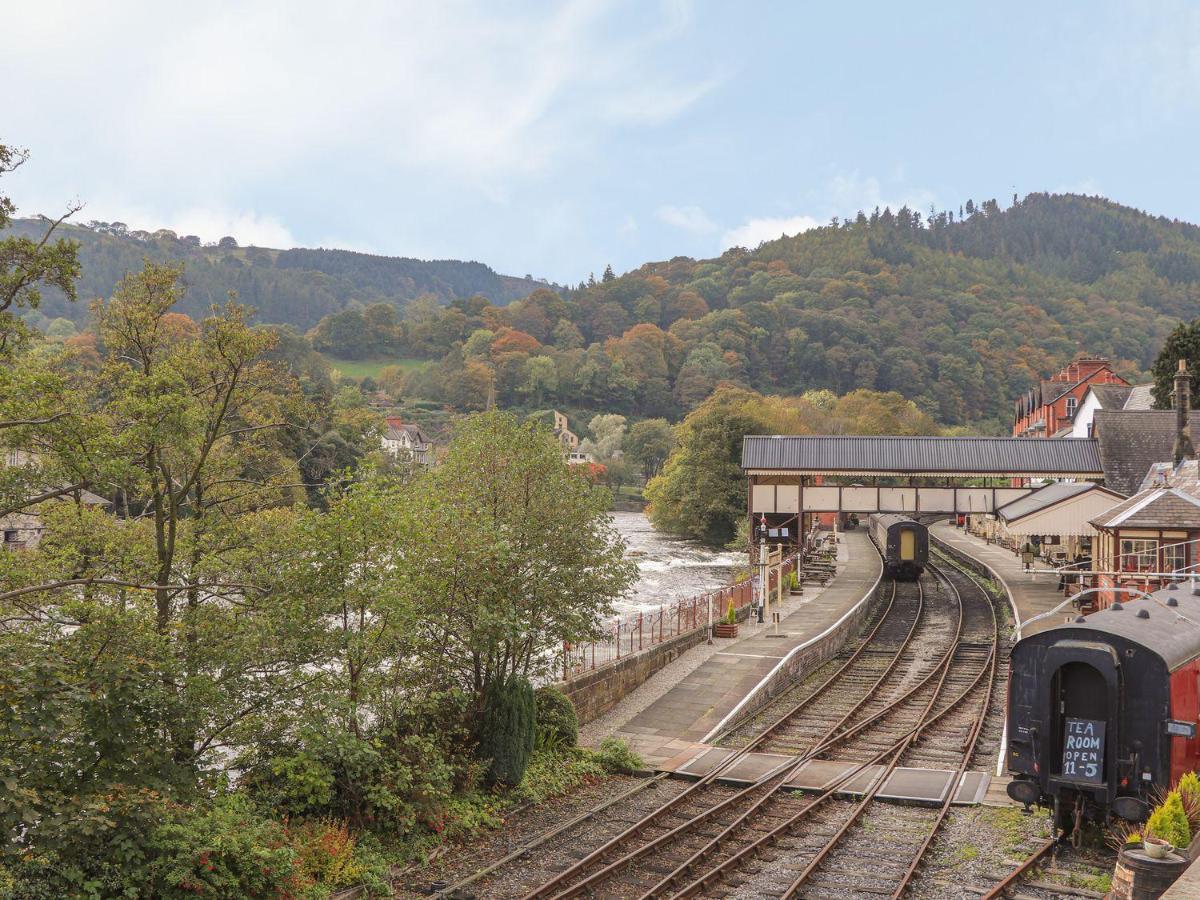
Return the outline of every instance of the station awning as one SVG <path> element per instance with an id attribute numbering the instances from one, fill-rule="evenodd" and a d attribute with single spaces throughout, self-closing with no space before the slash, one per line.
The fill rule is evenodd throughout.
<path id="1" fill-rule="evenodd" d="M 1095 439 L 1071 438 L 1045 439 L 976 437 L 836 436 L 748 435 L 743 440 L 742 468 L 749 474 L 960 477 L 1025 477 L 1100 478 L 1104 475 Z"/>

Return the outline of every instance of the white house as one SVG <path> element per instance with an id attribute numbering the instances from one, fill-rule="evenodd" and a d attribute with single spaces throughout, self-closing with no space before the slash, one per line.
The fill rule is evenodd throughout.
<path id="1" fill-rule="evenodd" d="M 1151 410 L 1153 401 L 1151 384 L 1133 386 L 1114 384 L 1097 384 L 1091 386 L 1085 394 L 1074 413 L 1070 437 L 1085 438 L 1094 436 L 1094 415 L 1097 410 Z"/>
<path id="2" fill-rule="evenodd" d="M 400 417 L 386 417 L 386 429 L 382 439 L 382 446 L 385 452 L 399 460 L 410 460 L 418 465 L 431 466 L 435 461 L 434 446 L 418 424 L 404 423 Z"/>

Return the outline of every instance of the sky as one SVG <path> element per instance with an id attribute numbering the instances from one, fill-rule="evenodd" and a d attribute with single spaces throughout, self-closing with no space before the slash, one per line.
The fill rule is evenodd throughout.
<path id="1" fill-rule="evenodd" d="M 1150 212 L 1200 223 L 1200 2 L 841 3 L 583 0 L 561 3 L 453 0 L 398 2 L 88 3 L 6 2 L 0 72 L 0 142 L 29 149 L 31 160 L 0 183 L 22 214 L 55 214 L 74 200 L 86 204 L 77 217 L 272 246 L 324 246 L 401 256 L 479 260 L 502 272 L 574 284 L 610 264 L 619 272 L 672 256 L 709 257 L 880 206 L 956 209 L 965 202 L 1040 191 L 1098 193 Z"/>

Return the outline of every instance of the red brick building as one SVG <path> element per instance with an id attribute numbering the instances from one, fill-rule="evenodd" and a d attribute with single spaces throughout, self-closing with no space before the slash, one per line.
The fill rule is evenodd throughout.
<path id="1" fill-rule="evenodd" d="M 1044 437 L 1069 436 L 1075 413 L 1082 399 L 1092 385 L 1103 384 L 1129 385 L 1126 380 L 1114 372 L 1106 358 L 1079 357 L 1052 378 L 1045 380 L 1017 400 L 1014 412 L 1013 437 Z"/>

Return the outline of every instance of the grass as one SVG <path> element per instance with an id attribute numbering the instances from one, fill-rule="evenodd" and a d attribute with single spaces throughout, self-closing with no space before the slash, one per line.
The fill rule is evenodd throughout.
<path id="1" fill-rule="evenodd" d="M 361 379 L 367 377 L 377 378 L 382 369 L 395 365 L 406 371 L 411 371 L 423 365 L 426 361 L 418 359 L 391 357 L 375 357 L 359 360 L 341 359 L 327 353 L 321 353 L 322 357 L 345 378 Z"/>

